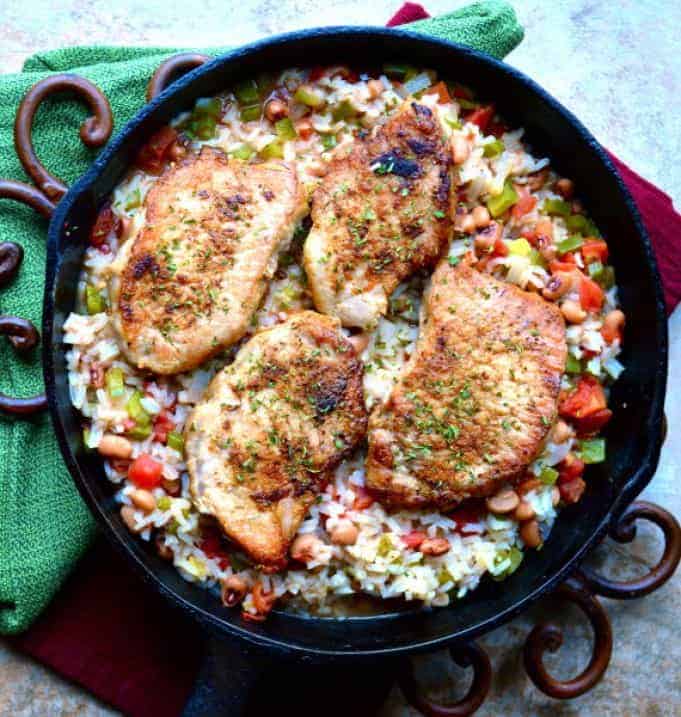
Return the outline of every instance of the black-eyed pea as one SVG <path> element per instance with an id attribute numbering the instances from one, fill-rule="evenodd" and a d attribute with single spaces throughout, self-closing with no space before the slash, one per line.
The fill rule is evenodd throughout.
<path id="1" fill-rule="evenodd" d="M 487 498 L 486 503 L 488 509 L 493 513 L 503 515 L 511 512 L 515 510 L 519 503 L 519 496 L 512 488 L 504 488 L 491 497 Z"/>
<path id="2" fill-rule="evenodd" d="M 561 306 L 561 311 L 565 319 L 569 322 L 575 324 L 580 324 L 585 320 L 587 313 L 578 302 L 571 300 L 566 300 Z"/>
<path id="3" fill-rule="evenodd" d="M 428 537 L 419 545 L 419 550 L 422 554 L 432 556 L 439 556 L 448 552 L 450 548 L 450 543 L 446 538 L 438 537 Z"/>
<path id="4" fill-rule="evenodd" d="M 536 548 L 540 546 L 543 541 L 538 521 L 535 519 L 531 519 L 521 524 L 520 529 L 520 536 L 526 546 L 530 548 Z"/>
<path id="5" fill-rule="evenodd" d="M 536 516 L 534 509 L 531 504 L 527 501 L 521 500 L 518 505 L 514 512 L 513 516 L 515 520 L 522 523 L 526 521 L 530 520 Z"/>
<path id="6" fill-rule="evenodd" d="M 150 491 L 142 489 L 137 489 L 132 491 L 129 496 L 134 506 L 143 511 L 148 513 L 153 511 L 156 507 L 156 501 L 153 495 Z"/>
<path id="7" fill-rule="evenodd" d="M 232 607 L 240 603 L 247 593 L 248 587 L 244 579 L 235 574 L 222 581 L 221 589 L 221 598 L 224 605 L 228 607 Z"/>
<path id="8" fill-rule="evenodd" d="M 353 522 L 348 519 L 341 519 L 330 533 L 330 538 L 333 543 L 339 545 L 354 545 L 359 534 L 359 530 Z"/>
<path id="9" fill-rule="evenodd" d="M 112 434 L 105 434 L 101 439 L 98 448 L 98 452 L 102 455 L 108 458 L 119 459 L 129 459 L 132 454 L 132 443 L 125 437 Z"/>

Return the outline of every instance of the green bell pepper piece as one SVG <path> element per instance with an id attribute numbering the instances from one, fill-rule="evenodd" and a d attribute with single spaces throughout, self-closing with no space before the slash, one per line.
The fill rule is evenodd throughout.
<path id="1" fill-rule="evenodd" d="M 143 395 L 140 391 L 136 390 L 126 404 L 126 410 L 131 419 L 132 419 L 140 426 L 151 426 L 151 417 L 141 404 L 141 402 Z"/>
<path id="2" fill-rule="evenodd" d="M 182 454 L 184 447 L 184 439 L 181 433 L 174 431 L 172 431 L 167 434 L 167 445 L 171 448 Z"/>
<path id="3" fill-rule="evenodd" d="M 596 279 L 602 274 L 604 268 L 602 263 L 598 261 L 594 261 L 588 265 L 588 272 L 591 278 Z"/>
<path id="4" fill-rule="evenodd" d="M 550 215 L 558 215 L 568 217 L 571 212 L 571 204 L 565 201 L 558 199 L 546 199 L 542 206 L 542 210 Z"/>
<path id="5" fill-rule="evenodd" d="M 106 301 L 97 289 L 93 286 L 87 284 L 86 289 L 86 306 L 88 314 L 92 315 L 106 311 Z"/>
<path id="6" fill-rule="evenodd" d="M 252 79 L 238 84 L 234 89 L 234 93 L 238 101 L 243 105 L 251 105 L 259 101 L 259 89 L 255 80 Z"/>
<path id="7" fill-rule="evenodd" d="M 497 139 L 495 141 L 485 144 L 483 150 L 483 156 L 490 158 L 495 157 L 501 154 L 505 150 L 505 146 L 502 140 Z"/>
<path id="8" fill-rule="evenodd" d="M 333 149 L 337 144 L 337 139 L 335 135 L 331 134 L 327 134 L 322 136 L 321 142 L 324 149 L 326 151 Z"/>
<path id="9" fill-rule="evenodd" d="M 276 139 L 271 142 L 263 148 L 260 152 L 260 156 L 264 159 L 282 159 L 284 155 L 283 149 L 283 145 L 280 139 Z"/>
<path id="10" fill-rule="evenodd" d="M 293 98 L 298 102 L 312 108 L 318 108 L 322 106 L 325 101 L 323 96 L 307 85 L 302 85 L 297 88 Z"/>
<path id="11" fill-rule="evenodd" d="M 252 104 L 254 105 L 243 106 L 240 111 L 240 116 L 241 120 L 245 122 L 254 121 L 260 119 L 262 112 L 262 107 L 258 104 Z"/>
<path id="12" fill-rule="evenodd" d="M 348 100 L 344 100 L 332 110 L 332 117 L 334 122 L 344 121 L 354 117 L 357 115 L 357 111 Z"/>
<path id="13" fill-rule="evenodd" d="M 493 218 L 497 218 L 503 214 L 515 204 L 518 199 L 518 195 L 510 181 L 507 181 L 504 185 L 503 191 L 499 195 L 489 198 L 486 203 L 489 211 Z"/>
<path id="14" fill-rule="evenodd" d="M 558 476 L 558 471 L 551 467 L 545 466 L 542 470 L 539 476 L 539 480 L 545 485 L 553 485 L 556 483 Z"/>
<path id="15" fill-rule="evenodd" d="M 383 73 L 389 77 L 404 78 L 409 72 L 415 72 L 415 68 L 407 64 L 393 63 L 387 63 L 383 65 Z"/>
<path id="16" fill-rule="evenodd" d="M 606 442 L 604 438 L 596 438 L 592 439 L 582 440 L 579 445 L 579 457 L 587 464 L 594 464 L 604 462 L 606 455 Z"/>
<path id="17" fill-rule="evenodd" d="M 601 273 L 597 279 L 597 283 L 602 287 L 607 290 L 611 288 L 615 285 L 616 281 L 615 272 L 614 268 L 610 265 L 605 265 Z"/>
<path id="18" fill-rule="evenodd" d="M 297 137 L 297 133 L 291 120 L 287 117 L 280 120 L 275 123 L 275 128 L 278 138 L 283 141 L 293 140 Z"/>
<path id="19" fill-rule="evenodd" d="M 220 116 L 222 111 L 222 104 L 219 98 L 200 98 L 196 103 L 194 108 L 193 115 L 196 117 L 209 116 L 217 120 Z"/>
<path id="20" fill-rule="evenodd" d="M 255 154 L 255 150 L 248 145 L 244 144 L 239 147 L 231 152 L 230 151 L 230 156 L 239 159 L 244 160 L 248 160 Z"/>
<path id="21" fill-rule="evenodd" d="M 571 354 L 568 354 L 566 362 L 566 372 L 572 374 L 582 374 L 582 369 L 581 362 Z"/>
<path id="22" fill-rule="evenodd" d="M 106 371 L 105 376 L 105 384 L 108 395 L 112 398 L 116 398 L 121 396 L 125 393 L 124 380 L 124 373 L 121 368 L 115 367 Z"/>
<path id="23" fill-rule="evenodd" d="M 558 253 L 562 255 L 570 252 L 580 247 L 584 244 L 584 238 L 580 235 L 576 234 L 570 236 L 566 239 L 558 243 L 557 246 Z"/>

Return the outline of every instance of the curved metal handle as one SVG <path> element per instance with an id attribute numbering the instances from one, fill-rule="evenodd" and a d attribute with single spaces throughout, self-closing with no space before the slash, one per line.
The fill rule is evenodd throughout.
<path id="1" fill-rule="evenodd" d="M 162 92 L 180 75 L 195 69 L 211 59 L 209 56 L 198 53 L 180 53 L 169 58 L 162 63 L 155 72 L 148 85 L 146 95 L 148 101 L 152 100 Z"/>
<path id="2" fill-rule="evenodd" d="M 625 581 L 614 581 L 598 574 L 590 568 L 582 566 L 581 571 L 588 586 L 595 593 L 609 598 L 622 599 L 632 599 L 644 596 L 656 590 L 673 575 L 681 560 L 681 527 L 673 515 L 657 505 L 644 501 L 637 501 L 630 505 L 619 518 L 616 524 L 611 528 L 610 536 L 619 543 L 631 543 L 636 535 L 636 520 L 641 519 L 654 523 L 663 531 L 665 543 L 664 552 L 658 563 L 644 576 Z"/>
<path id="3" fill-rule="evenodd" d="M 6 335 L 15 350 L 21 353 L 25 353 L 33 349 L 39 343 L 39 335 L 34 325 L 27 320 L 12 316 L 0 316 L 0 335 Z M 0 393 L 0 410 L 15 415 L 29 415 L 44 409 L 46 405 L 46 398 L 43 394 L 28 398 L 13 398 Z"/>
<path id="4" fill-rule="evenodd" d="M 16 116 L 14 128 L 15 145 L 18 156 L 26 172 L 49 200 L 58 202 L 67 191 L 66 185 L 59 179 L 47 171 L 36 155 L 31 138 L 34 119 L 40 105 L 50 95 L 61 92 L 69 92 L 74 93 L 88 104 L 92 114 L 81 125 L 80 136 L 83 143 L 89 147 L 99 147 L 106 143 L 110 136 L 113 128 L 113 117 L 109 103 L 105 95 L 89 80 L 72 74 L 59 74 L 47 78 L 35 84 L 26 94 L 20 105 Z"/>
<path id="5" fill-rule="evenodd" d="M 451 648 L 450 653 L 454 661 L 462 667 L 472 667 L 474 671 L 474 678 L 468 693 L 458 702 L 448 705 L 440 705 L 425 697 L 420 690 L 414 676 L 412 663 L 408 659 L 404 661 L 398 677 L 399 685 L 407 701 L 416 709 L 427 717 L 465 717 L 474 713 L 483 703 L 489 691 L 491 683 L 491 664 L 487 654 L 476 642 L 471 642 L 460 648 Z"/>
<path id="6" fill-rule="evenodd" d="M 530 633 L 524 646 L 524 663 L 526 671 L 534 683 L 542 692 L 556 699 L 572 699 L 585 693 L 600 681 L 608 666 L 612 652 L 612 630 L 608 616 L 601 604 L 591 592 L 583 579 L 578 574 L 561 585 L 552 595 L 573 602 L 585 613 L 593 628 L 595 641 L 591 659 L 585 670 L 573 679 L 564 681 L 557 680 L 548 673 L 543 661 L 544 652 L 548 651 L 555 652 L 563 643 L 563 632 L 557 625 L 550 623 L 537 625 Z"/>

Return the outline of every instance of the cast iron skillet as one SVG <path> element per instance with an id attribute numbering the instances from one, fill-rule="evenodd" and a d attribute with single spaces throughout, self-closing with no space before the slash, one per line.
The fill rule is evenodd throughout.
<path id="1" fill-rule="evenodd" d="M 398 655 L 429 650 L 478 636 L 505 622 L 557 585 L 569 574 L 653 476 L 660 452 L 667 362 L 666 320 L 660 281 L 651 246 L 631 198 L 603 149 L 581 123 L 538 85 L 509 66 L 467 48 L 411 32 L 391 29 L 341 27 L 297 32 L 260 41 L 231 52 L 187 74 L 143 108 L 103 152 L 59 204 L 50 224 L 44 315 L 44 372 L 50 411 L 64 459 L 78 487 L 107 537 L 128 556 L 145 580 L 195 618 L 213 635 L 230 636 L 275 653 L 318 661 Z M 543 551 L 529 551 L 520 571 L 502 583 L 484 582 L 477 591 L 449 607 L 350 619 L 310 618 L 276 612 L 264 623 L 244 622 L 237 611 L 225 609 L 213 595 L 188 583 L 149 546 L 130 534 L 122 523 L 99 460 L 83 451 L 79 417 L 70 405 L 62 330 L 64 320 L 74 306 L 77 278 L 89 231 L 99 208 L 129 166 L 137 150 L 155 130 L 192 105 L 198 97 L 213 95 L 240 79 L 274 68 L 344 63 L 375 67 L 390 59 L 433 68 L 442 76 L 458 79 L 472 86 L 482 98 L 490 98 L 514 127 L 523 127 L 536 154 L 549 156 L 559 172 L 574 179 L 591 215 L 609 240 L 627 322 L 624 362 L 626 370 L 614 387 L 611 400 L 614 417 L 607 430 L 608 456 L 605 464 L 589 468 L 588 489 L 579 504 L 562 512 Z"/>

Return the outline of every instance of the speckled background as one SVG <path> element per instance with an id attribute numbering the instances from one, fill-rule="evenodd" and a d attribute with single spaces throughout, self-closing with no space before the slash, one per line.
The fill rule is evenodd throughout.
<path id="1" fill-rule="evenodd" d="M 621 0 L 614 2 L 587 0 L 515 0 L 514 5 L 527 33 L 524 42 L 507 60 L 531 76 L 577 114 L 604 145 L 644 176 L 664 188 L 681 207 L 681 3 L 676 0 Z M 578 614 L 547 602 L 481 640 L 492 658 L 495 675 L 490 696 L 478 714 L 488 716 L 536 715 L 602 717 L 609 714 L 624 717 L 681 715 L 681 645 L 678 632 L 681 579 L 679 575 L 652 596 L 625 604 L 604 600 L 612 620 L 615 640 L 613 658 L 607 676 L 592 692 L 570 703 L 555 702 L 538 692 L 523 673 L 521 649 L 526 634 L 539 617 L 559 618 L 567 634 L 564 648 L 546 661 L 560 678 L 572 676 L 587 663 L 590 647 L 589 628 Z M 0 0 L 0 72 L 18 72 L 25 57 L 38 50 L 88 43 L 202 46 L 238 43 L 297 28 L 333 24 L 383 24 L 399 5 L 401 0 L 353 0 L 344 3 L 331 0 L 242 0 L 238 3 L 213 0 L 192 3 L 159 0 Z M 0 717 L 75 715 L 90 717 L 117 714 L 11 649 L 0 639 Z M 672 346 L 667 412 L 670 430 L 659 470 L 643 496 L 660 503 L 681 517 L 681 400 L 681 310 L 669 321 Z M 607 542 L 591 560 L 617 576 L 640 574 L 658 559 L 662 544 L 655 529 L 643 526 L 633 548 Z M 434 688 L 433 697 L 447 697 L 437 690 L 451 672 L 463 691 L 470 677 L 439 656 L 420 659 L 419 675 Z M 380 717 L 405 717 L 412 714 L 395 690 Z M 445 12 L 465 3 L 451 0 L 423 0 L 431 14 Z"/>

